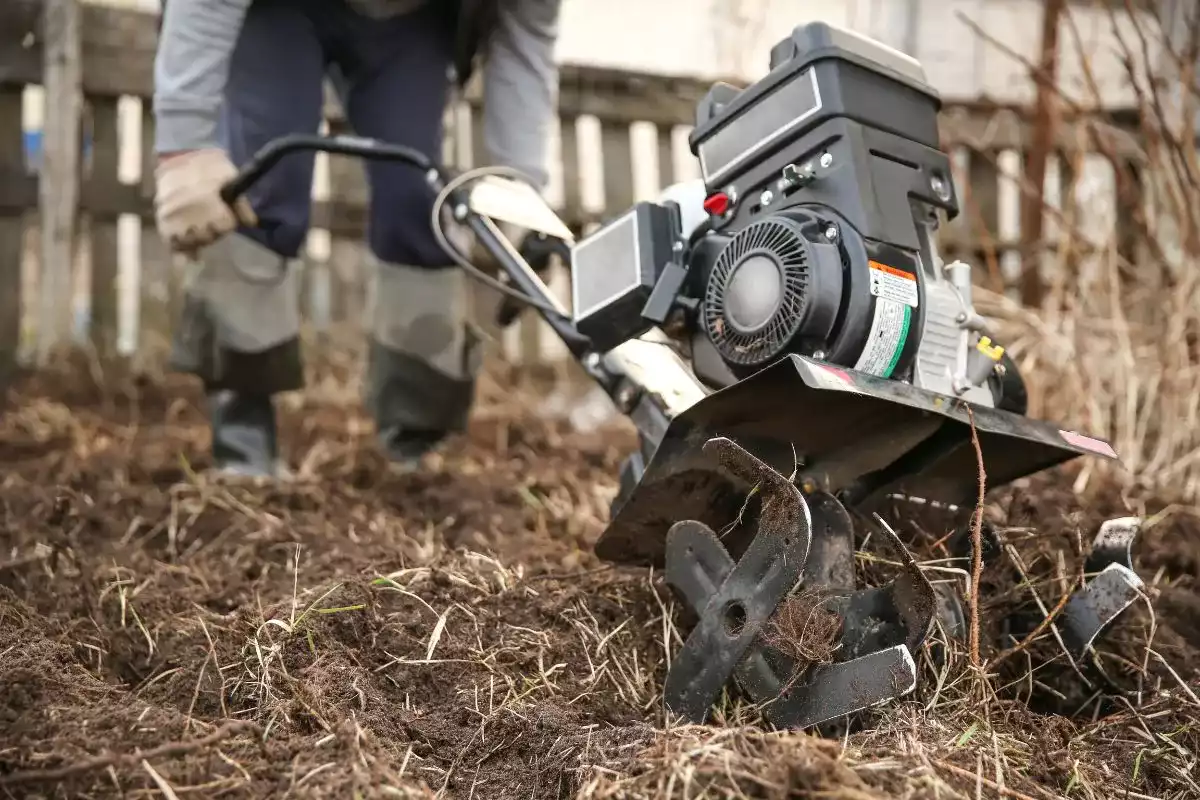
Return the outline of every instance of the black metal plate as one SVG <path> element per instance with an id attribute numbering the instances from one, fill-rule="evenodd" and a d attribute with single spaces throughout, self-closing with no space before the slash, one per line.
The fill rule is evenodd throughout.
<path id="1" fill-rule="evenodd" d="M 705 442 L 714 437 L 729 437 L 786 476 L 793 473 L 797 455 L 807 463 L 827 490 L 836 491 L 854 478 L 883 467 L 945 424 L 969 431 L 967 404 L 957 399 L 792 355 L 742 381 L 708 396 L 673 420 L 640 482 L 596 544 L 597 555 L 612 562 L 662 566 L 666 531 L 683 515 L 719 529 L 744 500 L 746 486 L 733 484 L 700 453 Z M 992 408 L 972 406 L 991 488 L 1085 455 L 1117 459 L 1110 444 L 1056 426 Z M 976 456 L 967 435 L 962 444 L 920 472 L 897 483 L 891 490 L 944 503 L 965 503 L 977 492 Z"/>

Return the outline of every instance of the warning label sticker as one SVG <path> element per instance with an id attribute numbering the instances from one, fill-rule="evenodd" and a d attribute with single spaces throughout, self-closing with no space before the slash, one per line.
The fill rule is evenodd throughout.
<path id="1" fill-rule="evenodd" d="M 915 276 L 911 274 L 875 261 L 869 261 L 870 273 L 870 291 L 872 295 L 914 308 L 919 305 L 919 296 Z"/>
<path id="2" fill-rule="evenodd" d="M 835 390 L 853 390 L 853 383 L 847 374 L 841 370 L 825 366 L 810 364 L 811 369 L 810 373 L 814 380 L 821 388 Z"/>
<path id="3" fill-rule="evenodd" d="M 854 368 L 858 371 L 884 378 L 890 378 L 897 365 L 911 326 L 912 310 L 909 305 L 880 297 L 876 302 L 875 312 L 867 343 Z"/>
<path id="4" fill-rule="evenodd" d="M 1109 443 L 1073 431 L 1065 430 L 1060 430 L 1059 432 L 1063 439 L 1073 446 L 1116 459 L 1117 455 L 1115 451 Z"/>

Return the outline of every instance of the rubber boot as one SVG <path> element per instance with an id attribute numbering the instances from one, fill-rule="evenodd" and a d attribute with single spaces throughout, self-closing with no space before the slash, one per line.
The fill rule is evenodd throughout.
<path id="1" fill-rule="evenodd" d="M 219 390 L 208 394 L 209 409 L 212 433 L 212 452 L 215 471 L 222 476 L 244 478 L 278 478 L 278 454 L 275 409 L 270 395 L 241 393 L 230 390 Z"/>
<path id="2" fill-rule="evenodd" d="M 427 269 L 387 263 L 378 265 L 364 397 L 366 407 L 375 421 L 378 445 L 396 471 L 407 472 L 420 467 L 423 456 L 438 447 L 449 435 L 464 431 L 472 402 L 482 354 L 480 339 L 468 322 L 465 275 L 456 268 Z"/>
<path id="3" fill-rule="evenodd" d="M 381 429 L 377 434 L 377 441 L 381 450 L 388 459 L 392 470 L 401 473 L 416 471 L 420 468 L 423 457 L 434 450 L 446 437 L 446 431 L 420 431 L 397 427 Z"/>
<path id="4" fill-rule="evenodd" d="M 391 349 L 375 340 L 369 343 L 365 402 L 375 422 L 377 445 L 390 462 L 393 471 L 403 473 L 419 469 L 424 456 L 434 450 L 453 433 L 463 430 L 474 392 L 474 379 L 452 379 L 420 358 Z"/>

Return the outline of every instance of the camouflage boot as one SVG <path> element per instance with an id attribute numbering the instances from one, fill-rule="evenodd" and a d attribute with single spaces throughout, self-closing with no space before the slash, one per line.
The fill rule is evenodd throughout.
<path id="1" fill-rule="evenodd" d="M 397 468 L 403 470 L 416 469 L 423 457 L 450 434 L 464 430 L 474 398 L 475 385 L 481 362 L 481 341 L 468 321 L 466 275 L 457 267 L 430 269 L 383 263 L 378 270 L 374 306 L 372 312 L 365 403 L 375 422 L 378 444 Z"/>
<path id="2" fill-rule="evenodd" d="M 173 337 L 170 368 L 201 377 L 208 395 L 214 468 L 219 474 L 237 477 L 271 478 L 280 476 L 273 394 L 300 389 L 304 385 L 299 339 L 298 273 L 290 261 L 242 235 L 230 235 L 208 248 L 199 264 L 192 264 L 185 284 L 183 315 Z"/>

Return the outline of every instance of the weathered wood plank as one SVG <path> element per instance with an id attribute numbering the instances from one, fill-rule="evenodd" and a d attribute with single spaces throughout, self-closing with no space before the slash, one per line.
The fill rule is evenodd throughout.
<path id="1" fill-rule="evenodd" d="M 89 66 L 82 76 L 84 92 L 88 94 L 114 96 L 124 95 L 147 96 L 152 93 L 153 62 L 157 43 L 157 15 L 133 9 L 85 3 L 73 11 L 83 34 L 80 44 L 81 55 Z M 42 10 L 60 0 L 2 0 L 0 16 L 0 83 L 15 85 L 40 83 L 46 47 L 54 40 Z"/>
<path id="2" fill-rule="evenodd" d="M 562 183 L 563 187 L 562 204 L 568 216 L 574 211 L 582 208 L 580 157 L 576 118 L 562 115 L 560 124 Z M 569 224 L 572 220 L 566 220 Z"/>
<path id="3" fill-rule="evenodd" d="M 997 230 L 999 215 L 999 173 L 996 162 L 996 154 L 983 151 L 972 151 L 967 172 L 970 191 L 969 196 L 960 199 L 961 212 L 966 219 L 966 227 L 977 235 L 984 233 L 994 236 Z"/>
<path id="4" fill-rule="evenodd" d="M 615 216 L 635 203 L 635 194 L 633 178 L 633 163 L 631 134 L 628 125 L 601 120 L 601 138 L 603 173 L 604 206 L 608 215 Z"/>
<path id="5" fill-rule="evenodd" d="M 124 184 L 114 187 L 101 188 L 85 184 L 78 188 L 78 206 L 94 214 L 109 217 L 131 214 L 148 219 L 153 218 L 152 199 L 145 196 L 139 187 Z M 0 210 L 12 211 L 37 208 L 39 203 L 39 183 L 36 176 L 0 169 Z"/>
<path id="6" fill-rule="evenodd" d="M 675 173 L 673 138 L 673 126 L 667 125 L 658 125 L 656 129 L 657 157 L 658 168 L 659 188 L 664 189 L 676 182 Z"/>
<path id="7" fill-rule="evenodd" d="M 11 86 L 20 87 L 26 84 L 37 84 L 41 82 L 43 52 L 39 38 L 43 29 L 42 16 L 42 0 L 3 0 L 0 4 L 0 86 Z"/>
<path id="8" fill-rule="evenodd" d="M 142 208 L 141 232 L 139 244 L 140 289 L 138 335 L 139 347 L 159 341 L 169 336 L 181 302 L 181 270 L 177 269 L 165 244 L 159 234 L 152 213 L 156 156 L 154 148 L 155 127 L 151 104 L 144 100 L 141 111 L 141 177 L 139 186 L 129 188 L 137 193 L 137 199 Z"/>
<path id="9" fill-rule="evenodd" d="M 81 84 L 81 15 L 78 0 L 45 0 L 43 27 L 45 33 L 43 77 L 46 98 L 42 164 L 39 184 L 42 233 L 42 252 L 36 360 L 40 366 L 48 363 L 55 349 L 69 342 L 72 332 L 72 276 L 79 203 L 82 100 L 79 88 Z"/>
<path id="10" fill-rule="evenodd" d="M 91 301 L 90 338 L 98 354 L 104 358 L 117 354 L 119 323 L 118 273 L 119 269 L 118 216 L 89 210 L 91 237 Z M 91 125 L 93 141 L 91 166 L 87 176 L 87 184 L 97 193 L 110 192 L 119 186 L 119 153 L 118 106 L 116 98 L 99 97 L 93 99 L 91 105 Z"/>
<path id="11" fill-rule="evenodd" d="M 21 277 L 24 236 L 23 213 L 18 209 L 0 207 L 0 383 L 17 367 L 20 344 L 22 315 Z M 22 130 L 22 96 L 20 91 L 0 88 L 0 175 L 25 172 Z"/>

